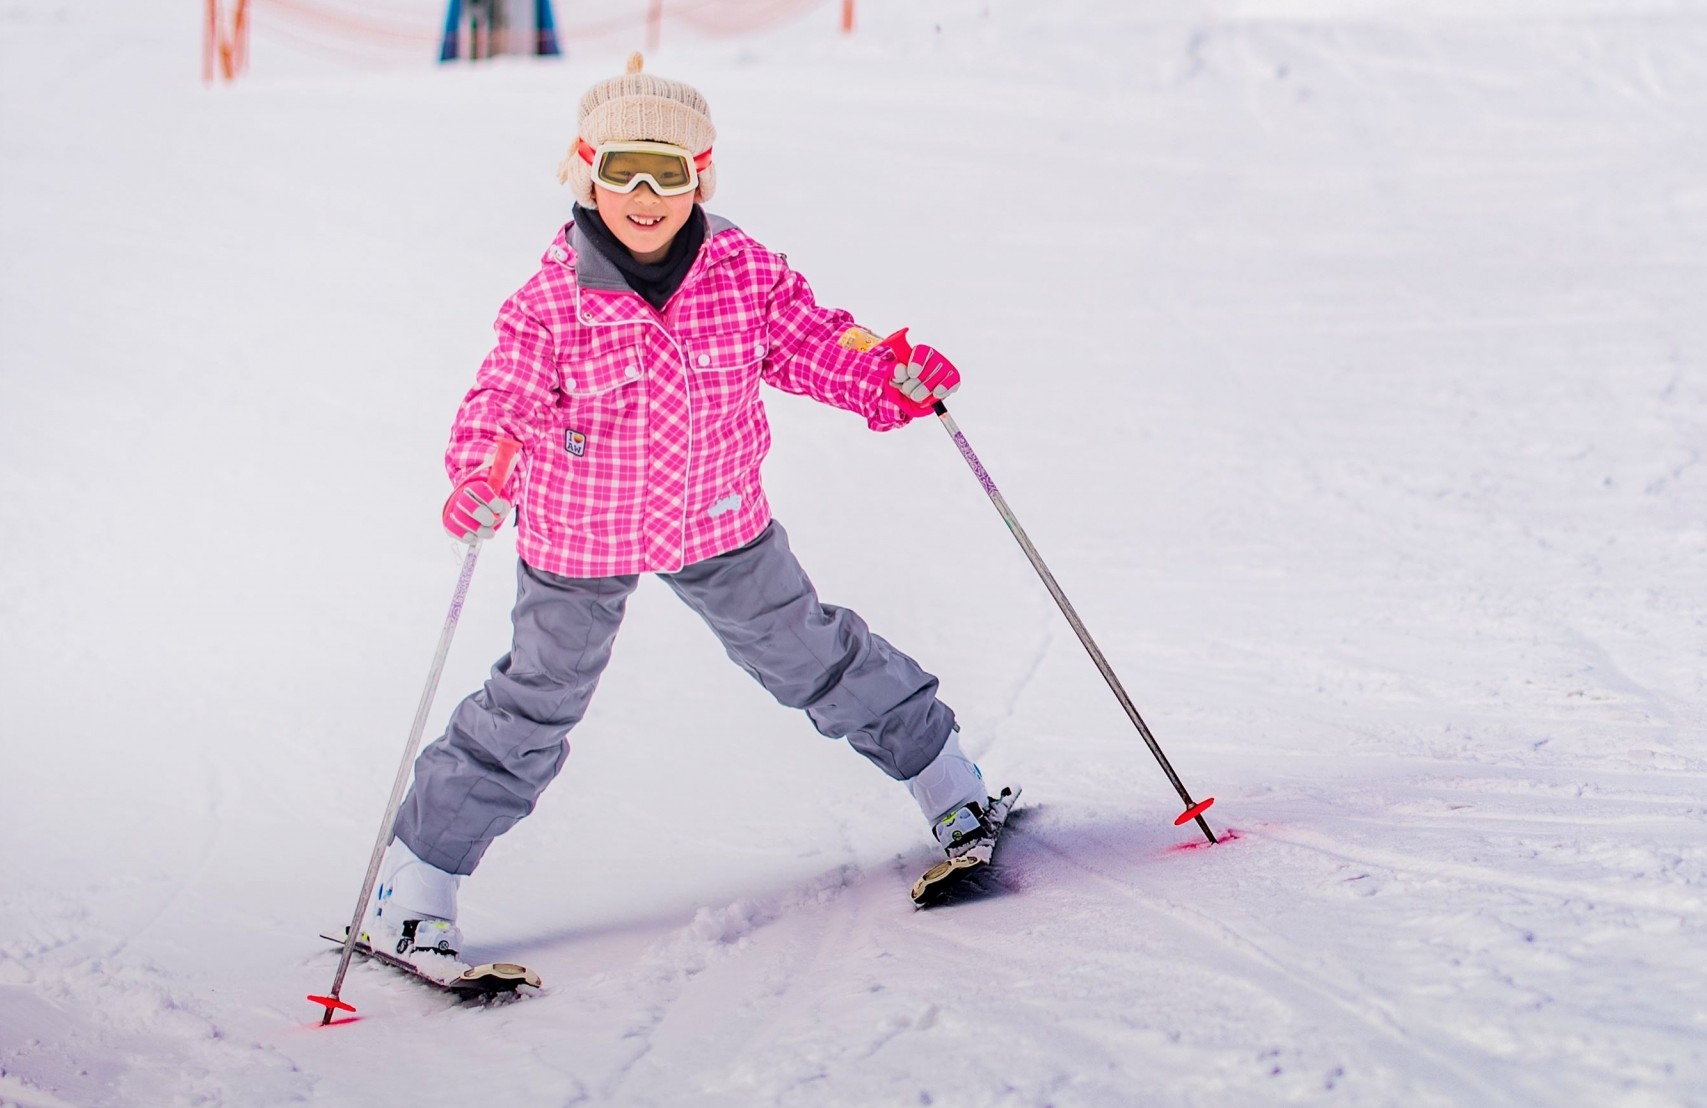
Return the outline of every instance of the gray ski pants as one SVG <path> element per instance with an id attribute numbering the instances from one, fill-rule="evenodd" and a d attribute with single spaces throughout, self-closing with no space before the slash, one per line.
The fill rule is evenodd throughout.
<path id="1" fill-rule="evenodd" d="M 496 663 L 486 684 L 455 708 L 444 735 L 426 747 L 416 761 L 413 784 L 399 812 L 394 832 L 418 857 L 449 873 L 471 874 L 492 841 L 533 810 L 541 793 L 560 771 L 568 751 L 567 734 L 583 717 L 601 676 L 638 575 L 577 580 L 546 573 L 519 562 L 512 651 Z M 870 629 L 855 612 L 822 603 L 788 545 L 786 531 L 774 520 L 757 539 L 743 547 L 659 577 L 709 625 L 734 661 L 786 706 L 802 708 L 821 734 L 848 742 L 891 777 L 902 781 L 918 774 L 940 753 L 954 725 L 953 712 L 936 698 L 937 679 Z"/>

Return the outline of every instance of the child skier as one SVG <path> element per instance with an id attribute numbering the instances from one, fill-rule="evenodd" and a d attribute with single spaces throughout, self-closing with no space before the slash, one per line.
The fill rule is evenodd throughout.
<path id="1" fill-rule="evenodd" d="M 807 283 L 784 259 L 701 207 L 714 193 L 713 128 L 706 100 L 687 84 L 644 73 L 637 53 L 624 76 L 597 83 L 580 101 L 575 141 L 559 170 L 578 202 L 531 280 L 499 309 L 496 343 L 455 417 L 446 463 L 454 488 L 442 511 L 446 530 L 464 542 L 491 535 L 518 503 L 518 582 L 512 649 L 418 758 L 364 925 L 374 946 L 404 953 L 459 950 L 455 893 L 493 840 L 530 812 L 567 757 L 566 735 L 585 715 L 639 574 L 655 573 L 707 622 L 734 661 L 784 704 L 801 708 L 822 735 L 841 738 L 908 789 L 947 850 L 987 832 L 985 785 L 959 745 L 954 714 L 936 696 L 938 681 L 846 609 L 822 604 L 769 509 L 759 476 L 771 440 L 759 392 L 760 381 L 862 415 L 877 432 L 900 427 L 955 390 L 960 374 L 929 346 L 916 346 L 904 365 L 846 313 L 817 306 Z M 493 446 L 501 436 L 521 442 L 525 459 L 502 489 L 492 483 Z"/>

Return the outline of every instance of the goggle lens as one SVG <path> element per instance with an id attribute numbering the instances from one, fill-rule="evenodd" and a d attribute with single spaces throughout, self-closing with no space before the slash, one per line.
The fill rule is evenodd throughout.
<path id="1" fill-rule="evenodd" d="M 644 179 L 660 196 L 672 196 L 692 191 L 698 187 L 698 176 L 692 158 L 684 152 L 657 150 L 608 149 L 600 151 L 595 164 L 595 178 L 604 186 L 618 192 L 632 191 Z"/>

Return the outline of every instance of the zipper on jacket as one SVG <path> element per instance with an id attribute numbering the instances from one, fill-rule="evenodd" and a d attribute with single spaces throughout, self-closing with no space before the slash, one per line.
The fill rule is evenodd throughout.
<path id="1" fill-rule="evenodd" d="M 687 493 L 690 488 L 694 456 L 693 439 L 692 393 L 687 376 L 687 354 L 660 314 L 630 289 L 628 295 L 636 296 L 647 309 L 646 315 L 635 318 L 641 323 L 657 327 L 664 335 L 678 355 L 678 364 L 682 379 L 688 420 L 686 451 L 687 459 L 684 469 L 684 491 L 682 513 L 679 520 L 677 565 L 674 569 L 656 571 L 674 573 L 685 567 L 686 540 L 686 523 L 688 512 Z M 589 327 L 617 327 L 617 322 L 593 320 L 583 307 L 583 291 L 576 278 L 576 271 L 564 260 L 557 260 L 557 264 L 566 269 L 575 288 L 575 315 L 580 324 Z M 676 301 L 686 287 L 686 282 L 666 304 L 667 309 Z"/>
<path id="2" fill-rule="evenodd" d="M 687 403 L 687 440 L 685 448 L 687 456 L 684 472 L 684 496 L 678 531 L 678 556 L 676 569 L 658 572 L 678 572 L 685 567 L 687 521 L 690 510 L 686 493 L 690 490 L 696 457 L 693 444 L 692 382 L 688 356 L 672 330 L 677 305 L 683 294 L 715 267 L 723 264 L 743 251 L 735 250 L 704 264 L 697 274 L 691 272 L 665 305 L 663 312 L 659 312 L 630 289 L 626 294 L 634 296 L 648 309 L 648 315 L 641 320 L 659 327 L 678 355 L 678 366 Z M 582 288 L 578 282 L 576 270 L 567 260 L 554 258 L 557 264 L 566 270 L 575 289 L 575 314 L 578 321 L 585 326 L 616 326 L 609 322 L 595 322 L 582 308 Z"/>

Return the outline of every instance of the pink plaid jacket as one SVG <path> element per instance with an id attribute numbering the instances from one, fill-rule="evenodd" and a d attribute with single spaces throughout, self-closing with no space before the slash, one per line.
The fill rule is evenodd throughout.
<path id="1" fill-rule="evenodd" d="M 570 224 L 551 244 L 536 275 L 501 307 L 495 327 L 498 339 L 456 415 L 445 462 L 453 483 L 484 465 L 499 434 L 521 441 L 524 458 L 506 493 L 518 502 L 518 554 L 536 569 L 576 578 L 673 571 L 745 544 L 758 536 L 771 518 L 759 471 L 772 441 L 759 389 L 760 381 L 863 415 L 874 430 L 898 428 L 909 419 L 888 393 L 889 355 L 846 350 L 837 341 L 855 323 L 849 313 L 818 307 L 805 280 L 776 255 L 716 216 L 694 267 L 660 314 L 629 288 L 617 270 Z"/>

